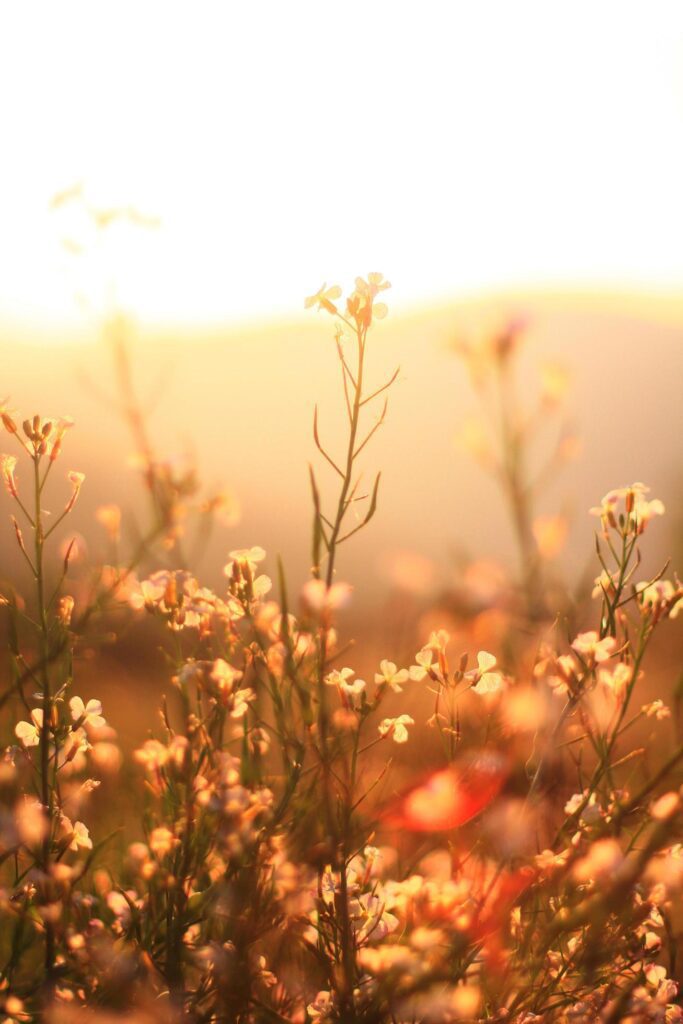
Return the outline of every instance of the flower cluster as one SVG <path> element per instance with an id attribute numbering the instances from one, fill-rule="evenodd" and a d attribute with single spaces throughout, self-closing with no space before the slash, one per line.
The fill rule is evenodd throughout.
<path id="1" fill-rule="evenodd" d="M 72 511 L 84 478 L 69 472 L 70 496 L 54 521 L 46 516 L 46 493 L 68 423 L 34 417 L 19 427 L 5 408 L 1 419 L 19 454 L 0 457 L 0 472 L 16 516 L 13 535 L 30 570 L 31 592 L 2 595 L 10 665 L 5 736 L 0 762 L 0 1005 L 6 1021 L 102 1019 L 300 1024 L 407 1024 L 412 1021 L 514 1024 L 675 1024 L 682 1021 L 678 951 L 683 880 L 683 745 L 665 749 L 678 704 L 650 686 L 646 659 L 654 636 L 671 628 L 683 605 L 679 579 L 640 578 L 643 529 L 665 510 L 641 483 L 608 494 L 601 504 L 593 608 L 575 607 L 550 627 L 534 600 L 543 577 L 526 579 L 528 603 L 511 598 L 503 628 L 484 635 L 451 616 L 448 631 L 418 624 L 412 641 L 354 659 L 343 637 L 351 587 L 338 578 L 339 547 L 374 516 L 378 489 L 362 493 L 354 461 L 385 415 L 363 436 L 360 413 L 396 379 L 367 394 L 363 389 L 368 330 L 387 311 L 378 298 L 389 285 L 378 273 L 360 279 L 342 307 L 340 289 L 325 287 L 305 302 L 335 317 L 348 427 L 346 449 L 338 460 L 320 444 L 316 411 L 313 437 L 339 488 L 330 506 L 311 472 L 314 518 L 311 573 L 296 599 L 280 565 L 274 587 L 260 546 L 229 551 L 221 584 L 210 590 L 190 571 L 154 561 L 154 545 L 139 559 L 116 559 L 123 531 L 119 507 L 103 505 L 96 516 L 107 535 L 112 564 L 84 579 L 68 575 L 72 549 L 68 541 L 53 573 L 47 563 L 51 535 Z M 100 700 L 75 682 L 85 654 L 120 621 L 161 645 L 169 682 L 158 719 L 125 761 Z M 180 532 L 170 493 L 181 484 L 151 475 L 156 523 L 177 553 Z M 518 331 L 510 329 L 468 360 L 506 374 L 516 348 Z M 541 522 L 534 531 L 523 508 L 519 520 L 535 555 L 557 546 L 557 523 Z M 545 377 L 544 409 L 557 402 L 564 378 L 557 371 Z M 360 500 L 367 502 L 363 516 L 351 518 Z M 356 339 L 356 362 L 349 355 L 348 337 Z M 107 717 L 117 719 L 106 692 Z"/>

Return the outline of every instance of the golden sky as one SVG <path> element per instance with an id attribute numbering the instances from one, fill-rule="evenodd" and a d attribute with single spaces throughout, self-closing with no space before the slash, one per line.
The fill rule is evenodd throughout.
<path id="1" fill-rule="evenodd" d="M 4 5 L 0 25 L 3 154 L 0 199 L 0 317 L 7 323 L 72 327 L 116 300 L 149 323 L 215 323 L 294 313 L 324 279 L 349 283 L 357 273 L 380 269 L 394 282 L 393 307 L 500 286 L 564 284 L 672 289 L 683 283 L 683 5 L 679 2 L 547 2 L 319 2 L 268 3 L 38 2 Z M 161 223 L 152 231 L 118 220 L 106 232 L 98 231 L 86 210 L 131 206 Z M 50 212 L 51 196 L 80 182 L 81 198 Z"/>
<path id="2" fill-rule="evenodd" d="M 196 462 L 207 493 L 224 486 L 236 494 L 242 513 L 236 526 L 218 528 L 198 570 L 203 581 L 219 587 L 228 550 L 260 544 L 268 551 L 268 570 L 274 574 L 276 554 L 283 555 L 294 593 L 310 566 L 311 503 L 307 464 L 314 463 L 324 501 L 334 501 L 336 478 L 316 452 L 312 434 L 314 404 L 318 403 L 320 435 L 337 459 L 343 451 L 343 400 L 332 323 L 327 315 L 310 313 L 304 322 L 186 332 L 133 335 L 133 361 L 139 395 L 150 415 L 149 426 L 159 453 L 179 467 Z M 386 421 L 360 460 L 364 482 L 382 470 L 377 516 L 343 551 L 339 576 L 356 587 L 353 608 L 367 607 L 396 582 L 395 570 L 405 553 L 418 560 L 419 573 L 411 563 L 411 587 L 425 577 L 431 593 L 459 579 L 462 556 L 517 564 L 510 519 L 498 487 L 457 440 L 470 417 L 482 413 L 464 369 L 450 347 L 454 338 L 492 311 L 489 300 L 479 309 L 456 303 L 412 315 L 390 316 L 373 329 L 367 367 L 368 388 L 381 384 L 399 364 L 399 379 L 391 390 Z M 680 437 L 683 431 L 683 409 L 679 400 L 683 363 L 680 309 L 678 321 L 661 322 L 597 302 L 519 296 L 517 310 L 526 313 L 531 324 L 519 369 L 520 395 L 526 408 L 536 403 L 543 365 L 566 367 L 569 387 L 562 415 L 550 416 L 530 454 L 530 471 L 536 475 L 563 420 L 582 440 L 578 459 L 565 465 L 539 500 L 538 513 L 567 515 L 570 526 L 567 547 L 556 564 L 573 579 L 593 568 L 595 519 L 587 513 L 608 489 L 643 479 L 667 507 L 667 515 L 647 535 L 648 566 L 656 573 L 670 554 L 680 567 Z M 96 554 L 103 535 L 93 518 L 96 506 L 114 501 L 122 505 L 126 521 L 142 507 L 143 491 L 129 459 L 133 444 L 107 396 L 113 392 L 111 355 L 103 344 L 12 345 L 0 326 L 3 378 L 17 410 L 72 416 L 76 424 L 65 447 L 66 466 L 86 472 L 86 482 L 75 513 L 63 530 L 82 532 Z M 9 509 L 9 497 L 0 493 L 0 508 Z M 367 424 L 380 412 L 369 406 Z"/>

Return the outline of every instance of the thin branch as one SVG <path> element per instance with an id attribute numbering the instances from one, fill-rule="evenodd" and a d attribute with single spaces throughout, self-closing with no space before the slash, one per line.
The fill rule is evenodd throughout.
<path id="1" fill-rule="evenodd" d="M 316 446 L 320 452 L 336 472 L 344 479 L 344 474 L 340 468 L 322 446 L 319 439 L 318 428 L 318 416 L 317 403 L 314 410 L 313 434 Z"/>
<path id="2" fill-rule="evenodd" d="M 363 520 L 354 528 L 339 539 L 338 543 L 343 543 L 369 523 L 376 511 L 379 482 L 382 474 L 378 472 L 374 485 L 369 508 Z"/>
<path id="3" fill-rule="evenodd" d="M 400 372 L 400 366 L 398 366 L 390 379 L 383 385 L 360 402 L 360 407 L 361 407 L 368 403 L 384 391 L 388 389 L 396 380 Z"/>
<path id="4" fill-rule="evenodd" d="M 385 398 L 384 404 L 381 415 L 366 437 L 354 452 L 353 454 L 354 460 L 358 456 L 384 422 L 387 410 L 388 400 Z"/>

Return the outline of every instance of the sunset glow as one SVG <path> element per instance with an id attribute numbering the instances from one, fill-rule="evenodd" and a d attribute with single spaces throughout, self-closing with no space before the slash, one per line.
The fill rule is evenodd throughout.
<path id="1" fill-rule="evenodd" d="M 72 327 L 116 301 L 151 323 L 217 323 L 300 311 L 296 298 L 323 279 L 351 280 L 358 266 L 390 268 L 398 307 L 502 285 L 584 284 L 666 290 L 683 283 L 683 203 L 683 7 L 678 3 L 524 3 L 421 4 L 418 10 L 390 3 L 201 4 L 189 15 L 184 5 L 126 2 L 108 6 L 80 3 L 12 5 L 3 11 L 0 75 L 5 102 L 3 184 L 0 202 L 0 317 L 11 323 Z M 121 219 L 99 232 L 86 210 L 134 209 L 160 225 L 148 229 Z M 81 197 L 50 211 L 52 196 L 81 184 Z"/>
<path id="2" fill-rule="evenodd" d="M 683 1024 L 683 602 L 680 438 L 683 434 L 683 4 L 605 0 L 241 1 L 24 0 L 0 13 L 1 130 L 0 191 L 0 1024 Z"/>

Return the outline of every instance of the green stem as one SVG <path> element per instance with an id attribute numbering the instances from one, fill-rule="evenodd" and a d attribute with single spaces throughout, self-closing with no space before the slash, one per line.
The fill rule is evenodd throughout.
<path id="1" fill-rule="evenodd" d="M 41 798 L 46 817 L 46 830 L 42 848 L 41 864 L 47 886 L 49 880 L 54 804 L 54 791 L 50 783 L 49 737 L 52 714 L 52 700 L 48 667 L 50 659 L 49 644 L 49 631 L 44 592 L 45 587 L 43 561 L 44 538 L 41 508 L 40 456 L 36 452 L 33 457 L 34 471 L 34 491 L 35 505 L 34 528 L 35 568 L 40 651 L 39 671 L 43 697 L 42 702 L 43 715 L 40 740 L 41 769 Z M 55 939 L 53 923 L 45 921 L 45 982 L 48 999 L 52 990 L 55 954 Z"/>

